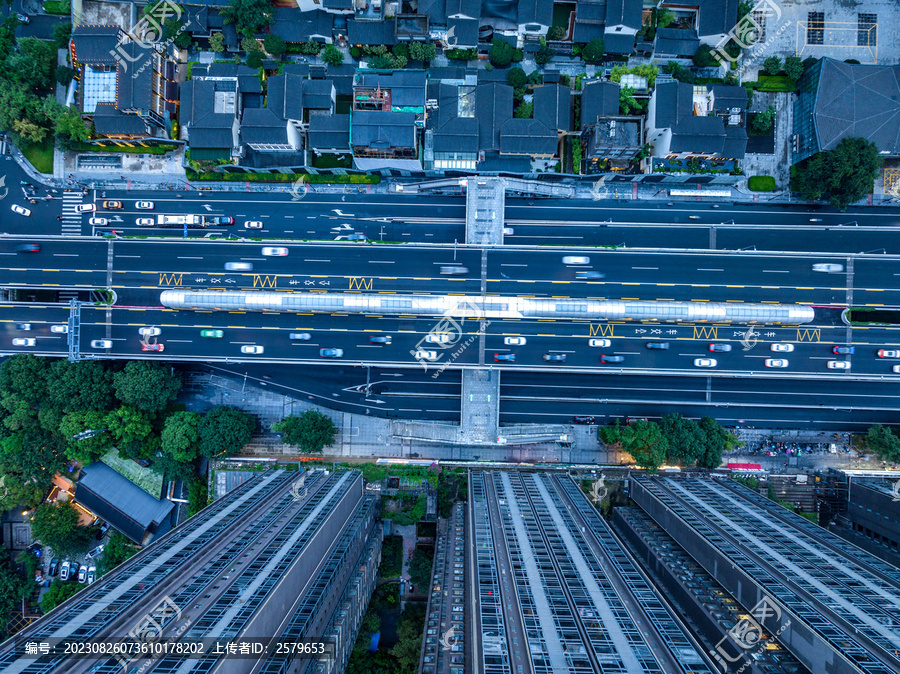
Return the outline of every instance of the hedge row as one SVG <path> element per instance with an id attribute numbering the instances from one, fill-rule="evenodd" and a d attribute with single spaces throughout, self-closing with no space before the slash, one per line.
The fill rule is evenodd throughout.
<path id="1" fill-rule="evenodd" d="M 311 184 L 379 184 L 382 176 L 375 174 L 309 175 L 305 174 L 269 174 L 234 172 L 221 173 L 217 172 L 199 173 L 187 168 L 186 173 L 187 179 L 193 181 L 258 182 L 293 182 L 303 177 L 304 182 Z"/>

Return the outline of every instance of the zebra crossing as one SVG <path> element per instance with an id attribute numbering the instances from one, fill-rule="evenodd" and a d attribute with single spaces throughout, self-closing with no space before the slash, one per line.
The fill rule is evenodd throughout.
<path id="1" fill-rule="evenodd" d="M 62 235 L 80 236 L 82 233 L 82 214 L 76 212 L 75 207 L 82 203 L 83 195 L 82 191 L 64 191 L 62 197 Z"/>

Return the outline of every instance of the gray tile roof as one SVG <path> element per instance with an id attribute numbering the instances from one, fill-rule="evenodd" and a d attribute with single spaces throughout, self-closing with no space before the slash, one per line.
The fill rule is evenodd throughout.
<path id="1" fill-rule="evenodd" d="M 621 25 L 637 30 L 641 29 L 642 9 L 642 0 L 607 0 L 605 22 L 607 27 L 611 27 Z"/>
<path id="2" fill-rule="evenodd" d="M 666 56 L 679 56 L 692 57 L 699 47 L 699 39 L 695 31 L 687 29 L 682 29 L 660 28 L 657 31 L 654 43 L 654 53 Z"/>
<path id="3" fill-rule="evenodd" d="M 479 21 L 476 19 L 454 18 L 448 20 L 448 31 L 453 29 L 453 42 L 457 48 L 462 49 L 476 47 L 478 43 Z"/>
<path id="4" fill-rule="evenodd" d="M 577 3 L 573 39 L 574 43 L 586 43 L 598 37 L 603 37 L 605 23 L 606 7 L 606 0 L 582 0 Z"/>
<path id="5" fill-rule="evenodd" d="M 567 131 L 571 130 L 571 112 L 572 106 L 570 89 L 561 85 L 546 85 L 535 88 L 533 99 L 533 117 L 552 130 Z"/>
<path id="6" fill-rule="evenodd" d="M 146 531 L 158 529 L 175 507 L 174 503 L 155 498 L 110 467 L 100 461 L 84 467 L 80 480 L 76 483 L 75 500 L 109 523 L 115 528 L 136 542 L 141 542 Z"/>
<path id="7" fill-rule="evenodd" d="M 458 113 L 461 95 L 469 96 L 475 99 L 469 101 L 473 110 L 477 105 L 477 90 L 470 91 L 472 87 L 464 87 L 462 95 L 458 86 L 449 84 L 438 84 L 438 108 L 436 114 L 428 117 L 429 127 L 433 132 L 433 148 L 435 152 L 461 152 L 474 153 L 479 151 L 478 122 L 477 117 L 460 117 Z"/>
<path id="8" fill-rule="evenodd" d="M 76 63 L 96 65 L 115 65 L 117 61 L 115 55 L 115 51 L 120 39 L 125 34 L 117 25 L 80 25 L 74 27 L 71 38 L 74 44 Z"/>
<path id="9" fill-rule="evenodd" d="M 849 137 L 862 137 L 874 143 L 880 151 L 885 151 L 895 155 L 900 153 L 900 66 L 848 64 L 826 57 L 822 62 L 814 110 L 815 129 L 820 150 L 825 151 L 834 149 L 842 138 Z"/>
<path id="10" fill-rule="evenodd" d="M 116 96 L 118 110 L 124 110 L 134 108 L 146 111 L 150 111 L 152 103 L 153 67 L 152 61 L 153 51 L 133 42 L 121 45 L 120 49 L 126 54 L 127 68 L 121 60 L 117 65 Z"/>
<path id="11" fill-rule="evenodd" d="M 210 31 L 209 20 L 209 8 L 205 6 L 200 6 L 182 5 L 182 23 L 184 30 L 192 35 L 201 36 L 209 35 Z"/>
<path id="12" fill-rule="evenodd" d="M 290 72 L 270 77 L 267 82 L 267 88 L 266 107 L 281 118 L 285 120 L 290 119 L 303 120 L 304 99 L 303 90 L 305 80 L 300 76 Z"/>
<path id="13" fill-rule="evenodd" d="M 741 126 L 725 126 L 726 137 L 720 155 L 726 158 L 735 158 L 739 159 L 743 158 L 746 153 L 748 140 L 748 135 L 745 128 Z"/>
<path id="14" fill-rule="evenodd" d="M 446 15 L 448 18 L 456 15 L 460 15 L 476 19 L 481 18 L 482 4 L 481 0 L 446 0 Z"/>
<path id="15" fill-rule="evenodd" d="M 702 36 L 726 34 L 736 25 L 737 19 L 739 0 L 694 0 L 693 4 L 699 5 L 698 34 Z"/>
<path id="16" fill-rule="evenodd" d="M 241 122 L 241 141 L 246 144 L 287 144 L 287 122 L 281 119 L 270 110 L 263 108 L 251 108 L 244 110 Z"/>
<path id="17" fill-rule="evenodd" d="M 520 25 L 529 24 L 539 24 L 547 26 L 552 25 L 554 0 L 518 0 L 518 22 Z"/>
<path id="18" fill-rule="evenodd" d="M 365 147 L 373 149 L 407 148 L 415 146 L 416 129 L 415 124 L 415 113 L 410 113 L 375 111 L 354 111 L 352 114 L 351 129 L 352 146 L 357 147 Z"/>
<path id="19" fill-rule="evenodd" d="M 148 129 L 146 124 L 140 116 L 135 114 L 126 114 L 116 109 L 114 103 L 104 102 L 98 102 L 93 117 L 94 125 L 98 134 L 106 136 L 138 136 L 148 134 Z"/>
<path id="20" fill-rule="evenodd" d="M 400 107 L 424 107 L 426 92 L 426 71 L 419 70 L 371 71 L 363 69 L 356 71 L 354 87 L 391 89 L 391 106 L 395 108 Z"/>
<path id="21" fill-rule="evenodd" d="M 618 32 L 605 32 L 603 36 L 605 51 L 611 54 L 618 54 L 629 55 L 633 53 L 635 45 L 635 36 L 632 34 Z"/>
<path id="22" fill-rule="evenodd" d="M 712 85 L 712 91 L 714 98 L 714 105 L 717 110 L 735 108 L 746 110 L 748 101 L 747 90 L 745 87 L 733 85 Z"/>
<path id="23" fill-rule="evenodd" d="M 277 7 L 274 12 L 271 32 L 280 36 L 287 42 L 294 43 L 304 43 L 309 41 L 312 36 L 331 38 L 333 32 L 334 14 L 321 10 L 302 12 L 296 8 Z"/>
<path id="24" fill-rule="evenodd" d="M 227 93 L 233 83 L 197 80 L 183 82 L 181 89 L 181 105 L 179 114 L 181 126 L 188 126 L 189 142 L 191 147 L 202 148 L 233 148 L 233 138 L 232 127 L 235 117 L 235 112 L 216 112 L 216 104 L 217 92 Z"/>
<path id="25" fill-rule="evenodd" d="M 446 0 L 418 0 L 417 7 L 417 13 L 428 17 L 431 25 L 444 25 L 447 19 L 445 8 Z"/>
<path id="26" fill-rule="evenodd" d="M 334 87 L 330 80 L 303 80 L 303 104 L 306 109 L 311 110 L 330 110 L 332 107 L 332 95 Z"/>
<path id="27" fill-rule="evenodd" d="M 340 115 L 334 114 L 332 115 L 312 115 L 309 120 L 308 137 L 309 147 L 313 149 L 326 150 L 350 150 L 350 115 L 346 114 Z"/>
<path id="28" fill-rule="evenodd" d="M 558 135 L 556 131 L 549 128 L 536 119 L 513 118 L 506 121 L 502 126 L 500 132 L 500 150 L 501 154 L 527 155 L 531 156 L 542 155 L 553 155 L 557 152 L 558 144 Z"/>
<path id="29" fill-rule="evenodd" d="M 234 77 L 238 79 L 241 93 L 261 93 L 262 89 L 258 71 L 242 64 L 238 64 L 231 62 L 213 63 L 208 65 L 207 75 L 211 77 Z M 198 71 L 195 67 L 192 71 L 192 78 L 196 77 Z"/>
<path id="30" fill-rule="evenodd" d="M 348 38 L 350 43 L 354 45 L 393 45 L 397 42 L 394 29 L 395 25 L 393 21 L 359 21 L 352 19 L 348 21 Z"/>
<path id="31" fill-rule="evenodd" d="M 598 116 L 619 115 L 619 86 L 615 83 L 596 80 L 582 82 L 581 111 L 581 124 L 583 128 L 596 122 Z"/>
<path id="32" fill-rule="evenodd" d="M 487 84 L 479 84 L 476 90 L 476 117 L 478 124 L 479 148 L 483 150 L 500 150 L 500 129 L 505 122 L 513 117 L 513 89 L 506 84 L 494 83 Z"/>
<path id="33" fill-rule="evenodd" d="M 323 0 L 323 6 L 327 9 L 332 9 L 342 11 L 353 11 L 353 4 L 352 0 Z"/>
<path id="34" fill-rule="evenodd" d="M 674 129 L 670 147 L 673 152 L 688 152 L 721 153 L 725 140 L 725 127 L 721 118 L 717 116 L 687 116 L 682 119 Z"/>
<path id="35" fill-rule="evenodd" d="M 746 150 L 746 130 L 742 127 L 726 126 L 723 118 L 717 115 L 695 116 L 693 112 L 693 87 L 689 84 L 677 82 L 668 82 L 656 85 L 656 111 L 655 128 L 672 128 L 671 152 L 698 152 L 715 153 L 725 157 L 742 158 Z M 740 107 L 740 92 L 733 91 L 734 87 L 723 86 L 721 94 L 725 103 L 735 102 L 735 107 Z M 719 84 L 713 88 L 714 96 L 718 96 Z M 742 107 L 746 109 L 746 99 Z"/>

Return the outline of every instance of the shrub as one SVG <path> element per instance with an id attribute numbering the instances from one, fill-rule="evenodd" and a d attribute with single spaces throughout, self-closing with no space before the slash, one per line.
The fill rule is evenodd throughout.
<path id="1" fill-rule="evenodd" d="M 756 114 L 751 121 L 751 131 L 756 135 L 768 135 L 774 126 L 775 116 L 775 110 L 773 106 L 769 106 L 767 110 Z"/>
<path id="2" fill-rule="evenodd" d="M 785 59 L 784 70 L 787 76 L 796 81 L 800 79 L 804 71 L 804 65 L 800 58 L 796 56 L 789 56 Z"/>
<path id="3" fill-rule="evenodd" d="M 507 66 L 512 62 L 515 51 L 513 47 L 504 39 L 496 37 L 492 39 L 492 45 L 489 54 L 489 59 L 492 64 L 497 67 L 503 67 Z"/>
<path id="4" fill-rule="evenodd" d="M 559 41 L 564 39 L 566 35 L 566 28 L 562 26 L 552 26 L 548 31 L 547 36 L 547 40 L 554 41 Z"/>
<path id="5" fill-rule="evenodd" d="M 455 49 L 447 50 L 443 53 L 448 59 L 457 60 L 472 60 L 476 59 L 478 54 L 476 48 L 472 48 L 468 49 Z"/>
<path id="6" fill-rule="evenodd" d="M 507 73 L 507 83 L 515 89 L 516 88 L 524 87 L 527 81 L 527 76 L 522 68 L 512 68 Z"/>
<path id="7" fill-rule="evenodd" d="M 718 62 L 712 54 L 712 49 L 709 45 L 701 44 L 693 56 L 692 61 L 695 67 L 702 68 L 712 67 L 718 64 Z"/>
<path id="8" fill-rule="evenodd" d="M 771 56 L 766 58 L 763 64 L 763 67 L 766 72 L 771 75 L 776 75 L 782 70 L 782 61 L 780 57 L 776 56 Z"/>
<path id="9" fill-rule="evenodd" d="M 748 180 L 748 187 L 751 191 L 760 192 L 771 192 L 776 190 L 776 182 L 774 177 L 766 175 L 760 175 L 758 176 L 751 176 Z"/>
<path id="10" fill-rule="evenodd" d="M 595 38 L 585 45 L 581 54 L 583 59 L 587 62 L 593 63 L 602 61 L 605 51 L 605 46 L 602 38 Z"/>
<path id="11" fill-rule="evenodd" d="M 258 69 L 262 66 L 264 59 L 262 53 L 258 51 L 255 51 L 248 54 L 246 61 L 246 65 L 251 68 Z"/>
<path id="12" fill-rule="evenodd" d="M 535 57 L 536 63 L 539 65 L 544 65 L 550 62 L 554 54 L 553 50 L 543 41 Z"/>
<path id="13" fill-rule="evenodd" d="M 326 64 L 336 66 L 341 65 L 344 60 L 344 54 L 333 45 L 327 45 L 322 54 L 322 57 Z"/>

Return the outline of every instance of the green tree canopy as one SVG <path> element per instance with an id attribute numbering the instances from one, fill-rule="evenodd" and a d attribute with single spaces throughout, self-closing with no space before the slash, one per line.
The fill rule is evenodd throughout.
<path id="1" fill-rule="evenodd" d="M 78 111 L 72 107 L 66 107 L 60 109 L 55 119 L 55 123 L 54 132 L 63 149 L 73 149 L 90 139 L 90 131 Z M 64 67 L 59 67 L 58 73 L 63 70 Z"/>
<path id="2" fill-rule="evenodd" d="M 390 649 L 390 653 L 396 660 L 396 665 L 391 669 L 392 674 L 415 674 L 418 670 L 419 659 L 421 650 L 425 617 L 425 610 L 423 606 L 410 603 L 403 612 L 397 630 L 397 643 Z"/>
<path id="3" fill-rule="evenodd" d="M 210 49 L 215 53 L 220 53 L 224 52 L 225 48 L 224 43 L 224 35 L 220 32 L 215 32 L 209 37 Z"/>
<path id="4" fill-rule="evenodd" d="M 183 411 L 174 413 L 167 417 L 161 438 L 161 448 L 164 453 L 176 461 L 187 463 L 195 460 L 198 456 L 200 445 L 200 434 L 198 428 L 201 418 L 201 414 L 194 412 Z"/>
<path id="5" fill-rule="evenodd" d="M 517 106 L 514 111 L 514 118 L 533 118 L 533 102 L 523 102 Z"/>
<path id="6" fill-rule="evenodd" d="M 327 45 L 322 53 L 322 59 L 327 65 L 337 66 L 342 64 L 344 60 L 344 54 L 338 48 L 333 45 Z"/>
<path id="7" fill-rule="evenodd" d="M 514 53 L 514 48 L 504 39 L 495 36 L 492 41 L 492 45 L 489 51 L 489 57 L 490 63 L 497 67 L 506 67 L 512 62 Z"/>
<path id="8" fill-rule="evenodd" d="M 776 75 L 782 70 L 782 61 L 780 57 L 774 55 L 765 59 L 763 63 L 763 67 L 766 73 L 770 75 Z"/>
<path id="9" fill-rule="evenodd" d="M 56 24 L 53 29 L 53 36 L 57 48 L 63 49 L 67 49 L 70 41 L 72 29 L 72 24 L 69 22 L 65 22 Z"/>
<path id="10" fill-rule="evenodd" d="M 425 594 L 430 585 L 432 572 L 433 561 L 433 557 L 427 553 L 424 549 L 418 548 L 415 552 L 409 564 L 409 573 L 411 582 L 417 587 L 420 593 Z"/>
<path id="11" fill-rule="evenodd" d="M 785 59 L 784 70 L 787 76 L 794 80 L 799 80 L 803 73 L 805 68 L 804 67 L 803 62 L 798 56 L 789 56 Z"/>
<path id="12" fill-rule="evenodd" d="M 176 398 L 182 384 L 180 374 L 161 364 L 151 361 L 136 360 L 129 362 L 121 372 L 115 374 L 113 378 L 115 392 L 120 401 L 149 413 L 155 413 L 165 408 L 168 403 Z"/>
<path id="13" fill-rule="evenodd" d="M 697 465 L 702 468 L 713 469 L 719 467 L 722 461 L 722 455 L 724 450 L 729 447 L 734 440 L 734 436 L 726 431 L 718 422 L 710 417 L 704 417 L 700 420 L 699 425 L 705 436 L 705 443 L 703 452 L 697 461 Z"/>
<path id="14" fill-rule="evenodd" d="M 97 570 L 99 575 L 103 575 L 131 557 L 138 552 L 138 549 L 130 539 L 118 531 L 113 530 L 109 536 L 102 555 L 97 562 Z"/>
<path id="15" fill-rule="evenodd" d="M 150 420 L 146 412 L 132 405 L 124 405 L 109 413 L 106 418 L 106 425 L 110 433 L 115 440 L 117 446 L 120 450 L 124 446 L 135 445 L 139 446 L 153 430 Z"/>
<path id="16" fill-rule="evenodd" d="M 65 411 L 104 411 L 110 409 L 114 403 L 112 387 L 112 377 L 99 362 L 91 361 L 72 362 L 63 359 L 52 363 L 47 379 L 48 385 L 48 400 L 51 405 Z"/>
<path id="17" fill-rule="evenodd" d="M 47 613 L 60 604 L 77 593 L 85 586 L 73 580 L 64 582 L 55 577 L 48 589 L 41 597 L 40 606 L 43 613 Z"/>
<path id="18" fill-rule="evenodd" d="M 17 52 L 8 57 L 6 64 L 6 72 L 26 87 L 39 90 L 48 89 L 53 85 L 56 62 L 56 46 L 54 42 L 42 40 L 31 37 L 17 39 Z"/>
<path id="19" fill-rule="evenodd" d="M 12 394 L 21 397 L 28 405 L 39 406 L 47 397 L 47 384 L 46 379 L 48 372 L 49 360 L 38 358 L 30 354 L 19 354 L 8 359 L 0 365 L 0 395 Z"/>
<path id="20" fill-rule="evenodd" d="M 829 193 L 831 206 L 843 211 L 850 204 L 864 198 L 873 191 L 875 180 L 883 162 L 876 145 L 863 138 L 843 138 L 833 151 L 819 153 L 811 158 L 798 171 L 794 184 L 805 200 L 817 200 Z"/>
<path id="21" fill-rule="evenodd" d="M 264 58 L 263 54 L 259 51 L 254 51 L 249 53 L 246 59 L 246 65 L 251 68 L 258 69 L 262 66 L 264 62 Z"/>
<path id="22" fill-rule="evenodd" d="M 64 469 L 66 462 L 64 451 L 64 443 L 59 443 L 42 434 L 20 432 L 4 438 L 0 442 L 0 475 L 15 476 L 24 483 L 34 481 L 43 487 L 48 485 L 53 474 Z"/>
<path id="23" fill-rule="evenodd" d="M 108 431 L 107 416 L 101 412 L 93 411 L 85 412 L 71 412 L 63 417 L 58 428 L 58 433 L 66 444 L 66 457 L 83 465 L 87 465 L 97 460 L 112 447 L 113 435 Z M 103 431 L 90 437 L 75 440 L 76 435 L 89 430 L 96 430 Z"/>
<path id="24" fill-rule="evenodd" d="M 713 55 L 712 49 L 709 45 L 701 43 L 692 58 L 693 65 L 698 68 L 705 68 L 717 66 L 719 62 Z"/>
<path id="25" fill-rule="evenodd" d="M 206 413 L 199 422 L 200 448 L 201 454 L 213 458 L 224 458 L 238 453 L 252 438 L 252 434 L 256 427 L 256 421 L 254 417 L 240 410 L 227 406 L 221 406 Z"/>
<path id="26" fill-rule="evenodd" d="M 266 52 L 276 59 L 280 59 L 286 52 L 287 46 L 284 40 L 278 35 L 273 33 L 268 35 L 264 38 L 263 45 Z"/>
<path id="27" fill-rule="evenodd" d="M 624 428 L 622 432 L 622 449 L 630 454 L 634 459 L 636 464 L 654 473 L 665 461 L 668 449 L 668 442 L 659 425 L 653 422 L 638 420 Z"/>
<path id="28" fill-rule="evenodd" d="M 867 448 L 872 451 L 882 460 L 892 462 L 900 461 L 900 437 L 894 434 L 892 429 L 879 424 L 870 427 L 865 437 Z"/>
<path id="29" fill-rule="evenodd" d="M 542 42 L 535 56 L 535 60 L 538 65 L 545 65 L 551 61 L 554 55 L 554 51 L 546 42 Z"/>
<path id="30" fill-rule="evenodd" d="M 524 87 L 527 81 L 527 76 L 525 72 L 522 68 L 516 67 L 518 68 L 511 68 L 507 73 L 507 83 L 514 88 L 519 88 Z"/>
<path id="31" fill-rule="evenodd" d="M 228 5 L 220 10 L 226 24 L 234 24 L 238 33 L 245 37 L 252 37 L 261 32 L 271 24 L 273 15 L 273 9 L 269 0 L 229 0 Z"/>
<path id="32" fill-rule="evenodd" d="M 426 44 L 418 42 L 414 42 L 410 44 L 409 54 L 409 58 L 413 60 L 424 61 L 432 61 L 436 56 L 436 48 L 434 44 Z"/>
<path id="33" fill-rule="evenodd" d="M 751 125 L 751 129 L 756 133 L 761 135 L 768 134 L 773 128 L 775 120 L 775 108 L 770 105 L 765 111 L 757 113 L 752 120 Z"/>
<path id="34" fill-rule="evenodd" d="M 94 537 L 93 529 L 78 524 L 79 512 L 71 502 L 62 502 L 55 504 L 42 504 L 37 507 L 31 517 L 31 528 L 33 537 L 41 541 L 44 545 L 52 548 L 55 554 L 62 556 L 72 555 L 87 550 Z"/>
<path id="35" fill-rule="evenodd" d="M 17 474 L 5 474 L 0 477 L 0 510 L 8 510 L 22 507 L 27 509 L 37 506 L 43 499 L 45 491 L 44 486 L 35 481 L 26 482 Z"/>
<path id="36" fill-rule="evenodd" d="M 582 50 L 582 57 L 586 62 L 593 63 L 602 61 L 605 53 L 605 46 L 602 38 L 598 37 L 587 43 Z"/>
<path id="37" fill-rule="evenodd" d="M 299 416 L 291 415 L 271 427 L 277 432 L 282 432 L 282 443 L 299 446 L 305 453 L 319 453 L 326 447 L 331 446 L 338 432 L 337 428 L 332 420 L 317 410 L 309 409 Z"/>
<path id="38" fill-rule="evenodd" d="M 702 454 L 704 450 L 706 439 L 698 424 L 692 420 L 686 419 L 679 414 L 669 414 L 662 417 L 659 424 L 660 428 L 668 443 L 668 449 L 666 459 L 668 463 L 684 466 L 694 466 L 697 460 Z"/>
<path id="39" fill-rule="evenodd" d="M 549 28 L 547 35 L 547 40 L 552 41 L 558 41 L 563 40 L 566 36 L 567 29 L 562 26 L 553 26 Z"/>

